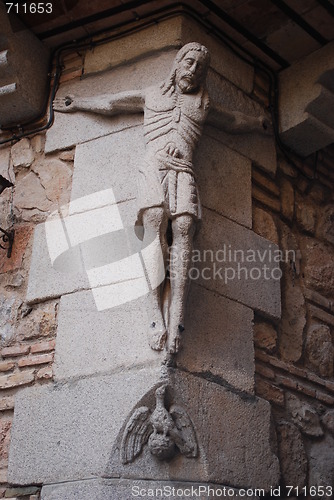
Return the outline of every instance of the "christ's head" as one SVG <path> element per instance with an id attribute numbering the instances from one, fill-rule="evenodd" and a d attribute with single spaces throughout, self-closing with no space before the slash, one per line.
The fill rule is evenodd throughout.
<path id="1" fill-rule="evenodd" d="M 180 93 L 189 93 L 197 91 L 204 83 L 209 65 L 210 60 L 209 53 L 206 47 L 196 42 L 192 42 L 183 46 L 178 52 L 175 59 L 170 77 L 163 86 L 164 90 L 164 93 L 172 87 L 177 89 Z"/>

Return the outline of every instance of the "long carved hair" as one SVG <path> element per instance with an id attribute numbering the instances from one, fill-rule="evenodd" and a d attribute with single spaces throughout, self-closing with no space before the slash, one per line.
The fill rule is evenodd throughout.
<path id="1" fill-rule="evenodd" d="M 173 94 L 175 87 L 176 72 L 179 64 L 189 51 L 198 51 L 203 53 L 205 58 L 204 61 L 204 66 L 202 74 L 202 80 L 200 83 L 202 87 L 206 76 L 207 69 L 209 65 L 210 61 L 210 57 L 208 49 L 203 45 L 197 42 L 192 42 L 183 46 L 178 52 L 175 58 L 171 72 L 169 76 L 165 82 L 161 85 L 162 93 L 165 94 L 169 93 Z M 202 89 L 203 93 L 204 89 Z"/>

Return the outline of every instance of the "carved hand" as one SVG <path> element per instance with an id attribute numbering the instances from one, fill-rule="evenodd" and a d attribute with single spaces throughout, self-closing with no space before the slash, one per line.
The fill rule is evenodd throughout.
<path id="1" fill-rule="evenodd" d="M 173 156 L 177 158 L 179 158 L 181 157 L 179 149 L 177 148 L 175 144 L 171 142 L 172 143 L 168 143 L 165 147 L 165 151 L 166 151 L 168 155 Z"/>
<path id="2" fill-rule="evenodd" d="M 54 100 L 53 104 L 53 108 L 55 111 L 64 112 L 73 112 L 77 110 L 75 99 L 73 95 L 67 95 L 69 96 L 61 97 L 56 97 Z"/>

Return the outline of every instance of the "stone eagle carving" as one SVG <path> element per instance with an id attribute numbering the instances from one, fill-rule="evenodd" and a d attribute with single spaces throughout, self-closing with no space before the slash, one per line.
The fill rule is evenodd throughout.
<path id="1" fill-rule="evenodd" d="M 149 451 L 160 460 L 166 460 L 173 457 L 178 451 L 182 454 L 189 458 L 196 458 L 198 451 L 197 440 L 191 419 L 185 410 L 180 406 L 172 404 L 168 411 L 165 406 L 165 394 L 167 386 L 162 384 L 155 392 L 156 400 L 156 408 L 152 411 L 145 406 L 136 409 L 131 416 L 125 428 L 121 444 L 121 460 L 123 464 L 133 462 L 136 457 L 140 455 L 144 446 L 148 444 Z"/>

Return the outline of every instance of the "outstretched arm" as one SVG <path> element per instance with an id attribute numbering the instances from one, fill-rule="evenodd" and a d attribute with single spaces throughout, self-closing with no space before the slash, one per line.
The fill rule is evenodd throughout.
<path id="1" fill-rule="evenodd" d="M 215 103 L 213 103 L 208 115 L 207 123 L 223 130 L 228 133 L 235 134 L 242 134 L 254 132 L 258 133 L 267 134 L 269 129 L 269 121 L 263 116 L 256 117 L 247 115 L 237 111 L 231 111 Z"/>
<path id="2" fill-rule="evenodd" d="M 130 113 L 143 111 L 145 102 L 145 96 L 144 91 L 127 91 L 116 94 L 108 94 L 90 97 L 81 97 L 70 95 L 63 97 L 58 97 L 54 99 L 53 107 L 55 111 L 64 112 L 86 111 L 99 114 L 112 115 L 120 113 Z"/>

